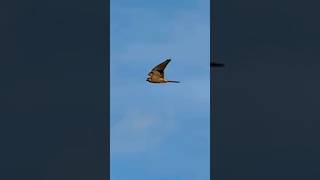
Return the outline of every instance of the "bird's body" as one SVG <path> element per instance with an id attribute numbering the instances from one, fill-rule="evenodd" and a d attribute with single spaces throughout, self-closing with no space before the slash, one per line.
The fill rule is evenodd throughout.
<path id="1" fill-rule="evenodd" d="M 148 77 L 149 76 L 146 81 L 147 81 L 151 83 L 169 83 L 167 82 L 179 83 L 179 81 L 173 81 L 165 79 L 164 72 L 165 69 L 167 65 L 171 60 L 172 59 L 168 59 L 166 60 L 162 63 L 154 67 L 151 71 L 151 72 L 148 73 Z"/>

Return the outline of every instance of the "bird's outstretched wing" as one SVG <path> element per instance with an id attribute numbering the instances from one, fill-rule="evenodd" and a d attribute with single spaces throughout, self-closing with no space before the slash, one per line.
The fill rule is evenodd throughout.
<path id="1" fill-rule="evenodd" d="M 172 60 L 170 59 L 168 59 L 163 62 L 154 67 L 148 75 L 150 76 L 153 75 L 158 75 L 162 78 L 164 78 L 164 70 L 169 62 Z"/>

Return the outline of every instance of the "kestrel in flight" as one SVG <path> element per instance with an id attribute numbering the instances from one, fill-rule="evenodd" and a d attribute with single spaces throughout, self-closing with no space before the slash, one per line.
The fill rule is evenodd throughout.
<path id="1" fill-rule="evenodd" d="M 145 80 L 151 83 L 166 83 L 170 82 L 175 83 L 179 83 L 179 81 L 166 80 L 164 76 L 164 71 L 167 65 L 171 60 L 172 59 L 168 59 L 166 60 L 162 63 L 154 67 L 148 74 L 149 77 Z"/>

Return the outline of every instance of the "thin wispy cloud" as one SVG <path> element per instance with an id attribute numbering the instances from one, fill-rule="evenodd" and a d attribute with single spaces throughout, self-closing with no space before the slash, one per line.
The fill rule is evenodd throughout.
<path id="1" fill-rule="evenodd" d="M 133 112 L 131 111 L 124 116 L 117 122 L 112 126 L 111 131 L 111 141 L 112 153 L 125 153 L 144 152 L 153 148 L 159 144 L 165 137 L 169 135 L 174 125 L 174 121 L 158 114 L 156 117 L 153 115 L 145 113 L 138 111 Z"/>

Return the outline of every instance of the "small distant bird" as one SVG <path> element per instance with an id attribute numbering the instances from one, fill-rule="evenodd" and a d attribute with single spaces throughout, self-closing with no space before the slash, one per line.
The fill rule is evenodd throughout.
<path id="1" fill-rule="evenodd" d="M 179 83 L 179 81 L 166 80 L 164 76 L 164 71 L 167 65 L 171 60 L 172 59 L 168 59 L 166 60 L 162 63 L 154 67 L 148 74 L 149 77 L 145 80 L 151 83 L 166 83 L 170 82 L 175 83 Z"/>
<path id="2" fill-rule="evenodd" d="M 211 67 L 224 67 L 224 64 L 212 62 L 210 64 Z"/>

